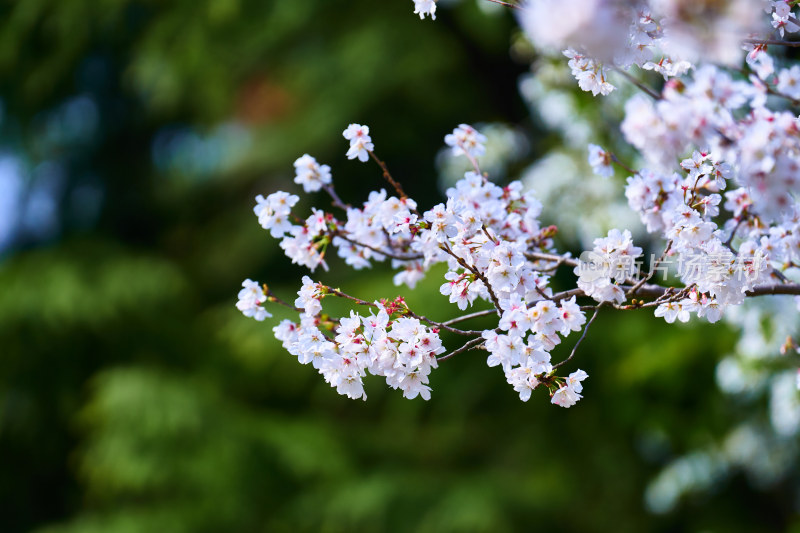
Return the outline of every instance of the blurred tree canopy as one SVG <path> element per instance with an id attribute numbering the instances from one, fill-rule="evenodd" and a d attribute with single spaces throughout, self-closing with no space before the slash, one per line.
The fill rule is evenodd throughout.
<path id="1" fill-rule="evenodd" d="M 368 383 L 369 404 L 343 399 L 279 348 L 268 325 L 245 320 L 233 305 L 242 278 L 268 280 L 278 293 L 291 298 L 301 274 L 257 225 L 251 211 L 254 194 L 293 188 L 291 162 L 305 151 L 330 164 L 342 196 L 357 202 L 366 189 L 382 187 L 377 169 L 347 161 L 341 132 L 349 122 L 369 123 L 379 153 L 420 203 L 438 201 L 433 161 L 444 134 L 461 122 L 500 121 L 532 127 L 516 86 L 527 65 L 510 60 L 513 17 L 470 0 L 443 5 L 435 25 L 412 16 L 411 1 L 143 0 L 26 0 L 3 2 L 0 26 L 0 457 L 0 530 L 7 532 L 90 533 L 260 531 L 509 531 L 549 528 L 561 531 L 800 531 L 794 505 L 781 486 L 761 492 L 739 477 L 665 516 L 649 515 L 642 502 L 645 484 L 671 456 L 713 441 L 713 434 L 738 412 L 711 390 L 716 354 L 731 347 L 729 336 L 686 327 L 680 340 L 663 336 L 658 321 L 643 317 L 602 317 L 580 364 L 592 375 L 592 399 L 567 412 L 539 400 L 524 405 L 477 353 L 447 362 L 433 375 L 434 397 L 430 402 L 408 401 L 373 380 Z M 382 292 L 386 271 L 355 273 L 336 267 L 325 278 L 366 298 L 396 296 Z M 437 291 L 439 272 L 408 296 L 412 306 L 448 313 Z"/>

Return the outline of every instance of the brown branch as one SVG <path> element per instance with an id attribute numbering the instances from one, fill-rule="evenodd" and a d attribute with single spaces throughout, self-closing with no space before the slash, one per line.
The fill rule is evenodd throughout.
<path id="1" fill-rule="evenodd" d="M 657 285 L 645 284 L 637 289 L 636 295 L 647 298 L 651 298 L 656 301 L 652 303 L 660 303 L 676 296 L 682 297 L 685 292 L 692 287 L 664 287 Z M 757 286 L 745 293 L 747 297 L 755 297 L 771 295 L 791 295 L 800 296 L 800 283 L 777 283 Z M 573 289 L 553 295 L 552 301 L 557 302 L 572 296 L 582 297 L 587 296 L 581 289 Z M 633 289 L 634 285 L 624 285 L 620 287 L 625 290 Z M 636 306 L 639 307 L 647 306 L 647 304 Z"/>
<path id="2" fill-rule="evenodd" d="M 780 283 L 768 284 L 754 287 L 753 289 L 744 293 L 749 297 L 754 297 L 770 295 L 800 295 L 800 284 L 796 283 L 788 284 Z M 666 288 L 656 285 L 644 285 L 636 292 L 642 296 L 656 298 L 664 296 L 666 291 L 679 289 L 675 287 Z"/>
<path id="3" fill-rule="evenodd" d="M 584 328 L 583 333 L 574 346 L 569 356 L 564 360 L 557 364 L 553 366 L 553 370 L 554 370 L 572 360 L 577 351 L 578 348 L 586 336 L 589 329 L 592 324 L 599 313 L 600 309 L 603 307 L 606 302 L 602 302 L 596 309 Z"/>
<path id="4" fill-rule="evenodd" d="M 535 252 L 525 252 L 523 256 L 532 261 L 547 261 L 557 263 L 557 265 L 564 264 L 574 267 L 580 264 L 578 260 L 554 254 Z"/>
<path id="5" fill-rule="evenodd" d="M 638 171 L 635 170 L 631 168 L 622 162 L 615 154 L 611 153 L 610 155 L 611 159 L 611 161 L 619 166 L 628 172 L 634 175 L 638 174 Z"/>
<path id="6" fill-rule="evenodd" d="M 324 190 L 331 196 L 333 205 L 345 211 L 351 208 L 351 206 L 343 202 L 338 195 L 335 190 L 332 184 L 323 185 Z"/>
<path id="7" fill-rule="evenodd" d="M 299 308 L 283 300 L 275 295 L 265 284 L 264 286 L 266 297 L 267 295 L 267 301 L 271 302 L 276 303 L 283 306 L 293 310 L 297 312 L 302 312 L 306 311 L 302 308 Z"/>
<path id="8" fill-rule="evenodd" d="M 767 93 L 788 100 L 792 105 L 796 106 L 800 106 L 800 100 L 779 91 L 771 86 L 767 81 L 762 78 L 755 72 L 750 73 L 764 86 Z M 746 76 L 748 72 L 744 69 L 736 69 Z"/>
<path id="9" fill-rule="evenodd" d="M 368 151 L 369 155 L 373 160 L 382 170 L 383 176 L 400 196 L 401 199 L 404 200 L 409 198 L 407 194 L 404 191 L 402 187 L 391 175 L 386 164 L 380 159 L 376 156 L 374 152 Z M 414 210 L 416 214 L 420 214 L 415 210 Z"/>
<path id="10" fill-rule="evenodd" d="M 332 236 L 340 238 L 354 245 L 368 249 L 385 256 L 393 259 L 409 261 L 423 259 L 424 255 L 420 254 L 408 255 L 398 255 L 367 244 L 356 241 L 347 236 L 339 230 L 330 233 Z"/>
<path id="11" fill-rule="evenodd" d="M 492 2 L 509 8 L 522 10 L 524 9 L 521 5 L 513 4 L 499 0 L 489 0 L 487 1 Z"/>
<path id="12" fill-rule="evenodd" d="M 800 47 L 800 41 L 789 41 L 770 39 L 744 39 L 743 42 L 749 44 L 773 45 L 791 47 Z"/>
<path id="13" fill-rule="evenodd" d="M 742 218 L 738 219 L 737 223 L 734 228 L 729 239 L 724 243 L 723 243 L 726 248 L 732 249 L 732 243 L 741 224 L 746 220 L 743 216 Z"/>
<path id="14" fill-rule="evenodd" d="M 480 336 L 484 332 L 481 330 L 462 330 L 451 327 L 446 324 L 437 322 L 415 313 L 406 306 L 405 312 L 400 313 L 417 319 L 428 324 L 445 330 L 457 334 L 465 336 Z M 350 300 L 360 305 L 378 308 L 377 304 L 360 299 L 346 294 L 338 290 L 328 286 L 324 286 L 328 294 L 334 295 L 346 299 Z M 302 311 L 302 309 L 297 310 Z"/>
<path id="15" fill-rule="evenodd" d="M 555 303 L 559 303 L 562 300 L 567 299 L 573 296 L 586 296 L 583 290 L 577 288 L 558 293 L 554 295 L 549 299 Z"/>
<path id="16" fill-rule="evenodd" d="M 655 100 L 661 100 L 662 96 L 654 90 L 646 85 L 630 74 L 622 69 L 612 65 L 611 70 L 620 74 L 624 77 L 631 83 Z"/>
<path id="17" fill-rule="evenodd" d="M 454 253 L 446 243 L 439 246 L 440 248 L 455 259 L 461 267 L 471 272 L 484 283 L 499 317 L 502 313 L 502 309 L 499 303 L 499 301 L 490 283 L 483 273 L 481 272 L 474 266 L 469 265 L 466 261 Z"/>
<path id="18" fill-rule="evenodd" d="M 627 297 L 634 296 L 641 287 L 652 278 L 656 271 L 658 266 L 664 259 L 669 252 L 673 244 L 673 240 L 669 240 L 665 249 L 659 258 L 651 265 L 650 270 L 646 277 L 643 278 L 627 292 Z"/>
<path id="19" fill-rule="evenodd" d="M 800 284 L 785 284 L 774 284 L 759 286 L 746 293 L 747 296 L 781 295 L 800 295 Z"/>
<path id="20" fill-rule="evenodd" d="M 484 342 L 484 338 L 480 337 L 479 338 L 473 339 L 464 344 L 462 347 L 445 355 L 438 358 L 437 361 L 443 361 L 448 359 L 456 355 L 477 347 L 480 344 Z"/>
<path id="21" fill-rule="evenodd" d="M 444 325 L 448 325 L 484 316 L 487 316 L 492 314 L 496 314 L 496 309 L 490 309 L 476 312 L 449 320 L 442 323 Z"/>
<path id="22" fill-rule="evenodd" d="M 428 324 L 459 335 L 468 336 L 480 336 L 484 332 L 481 330 L 463 330 L 451 327 L 445 323 L 437 322 L 415 313 L 409 309 L 406 313 L 407 315 L 417 319 Z"/>
<path id="23" fill-rule="evenodd" d="M 360 299 L 346 294 L 338 290 L 328 286 L 323 286 L 327 291 L 327 293 L 346 299 L 350 300 L 360 305 L 372 307 L 377 308 L 378 306 L 377 304 Z"/>

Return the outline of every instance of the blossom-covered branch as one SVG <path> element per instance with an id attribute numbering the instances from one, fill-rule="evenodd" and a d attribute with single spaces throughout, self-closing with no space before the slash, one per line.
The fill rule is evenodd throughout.
<path id="1" fill-rule="evenodd" d="M 500 187 L 480 170 L 487 138 L 471 126 L 462 123 L 443 139 L 454 157 L 464 157 L 472 168 L 446 192 L 446 200 L 423 211 L 378 157 L 367 125 L 351 124 L 342 134 L 350 144 L 347 158 L 376 164 L 393 192 L 377 189 L 350 206 L 335 192 L 330 168 L 307 154 L 295 161 L 296 181 L 307 193 L 326 190 L 339 214 L 314 208 L 305 220 L 291 212 L 300 197 L 281 191 L 256 198 L 255 214 L 293 262 L 315 271 L 334 253 L 349 266 L 359 270 L 387 260 L 396 271 L 392 282 L 413 289 L 435 264 L 446 267 L 439 291 L 462 315 L 443 321 L 413 312 L 401 297 L 370 302 L 306 277 L 292 307 L 300 311 L 298 322 L 286 320 L 273 329 L 285 348 L 303 364 L 312 364 L 337 391 L 352 398 L 365 398 L 363 379 L 371 373 L 409 397 L 430 398 L 429 376 L 439 362 L 474 349 L 486 350 L 488 367 L 500 367 L 508 382 L 525 402 L 537 387 L 548 391 L 551 402 L 568 408 L 580 399 L 587 374 L 579 369 L 560 377 L 557 369 L 571 363 L 601 308 L 620 311 L 649 310 L 669 323 L 699 318 L 713 323 L 752 296 L 800 295 L 797 273 L 800 266 L 800 125 L 796 116 L 779 106 L 800 101 L 800 66 L 779 69 L 767 50 L 773 36 L 800 30 L 791 2 L 765 2 L 767 18 L 756 8 L 752 17 L 743 16 L 755 3 L 739 0 L 718 5 L 702 18 L 678 1 L 632 4 L 619 0 L 540 0 L 520 5 L 520 21 L 534 45 L 563 52 L 581 89 L 602 96 L 615 90 L 609 74 L 627 79 L 643 91 L 627 101 L 621 133 L 641 158 L 632 167 L 598 145 L 589 145 L 588 161 L 597 175 L 609 180 L 616 165 L 628 174 L 623 195 L 662 251 L 644 271 L 644 255 L 629 229 L 612 229 L 578 257 L 555 247 L 556 226 L 541 223 L 542 203 L 517 180 Z M 236 306 L 246 315 L 260 321 L 270 316 L 264 305 L 281 302 L 262 285 L 245 280 Z M 348 316 L 332 317 L 323 313 L 321 301 L 328 296 L 345 299 L 355 306 Z M 662 89 L 652 89 L 632 73 L 634 67 L 659 73 L 665 79 Z M 567 358 L 553 366 L 550 354 L 563 340 L 580 331 Z M 414 0 L 416 14 L 436 18 L 434 0 Z M 552 275 L 563 268 L 572 270 L 574 284 L 557 287 Z M 481 318 L 492 322 L 486 329 L 463 329 L 454 325 Z M 440 333 L 451 333 L 463 341 L 446 353 Z M 749 71 L 735 66 L 744 59 Z M 466 312 L 475 305 L 488 308 Z"/>

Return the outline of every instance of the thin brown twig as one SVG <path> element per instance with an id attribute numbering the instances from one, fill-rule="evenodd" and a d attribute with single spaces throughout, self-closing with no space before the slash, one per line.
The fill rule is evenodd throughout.
<path id="1" fill-rule="evenodd" d="M 494 238 L 490 233 L 488 229 L 485 224 L 483 224 L 481 229 L 488 238 L 493 242 L 498 243 L 497 239 Z"/>
<path id="2" fill-rule="evenodd" d="M 772 45 L 791 47 L 800 47 L 800 41 L 788 41 L 772 39 L 744 39 L 743 43 L 751 44 Z"/>
<path id="3" fill-rule="evenodd" d="M 276 296 L 266 285 L 264 285 L 265 291 L 265 295 L 266 293 L 268 301 L 273 302 L 293 310 L 299 312 L 304 312 L 304 308 L 298 308 Z"/>
<path id="4" fill-rule="evenodd" d="M 452 319 L 446 321 L 441 324 L 445 325 L 449 325 L 457 323 L 475 318 L 496 314 L 496 309 L 485 310 L 476 312 L 466 315 Z"/>
<path id="5" fill-rule="evenodd" d="M 575 259 L 564 256 L 553 254 L 537 252 L 525 252 L 524 255 L 527 259 L 534 261 L 547 261 L 557 263 L 558 265 L 563 264 L 574 267 L 579 265 L 579 261 Z"/>
<path id="6" fill-rule="evenodd" d="M 438 358 L 437 361 L 443 361 L 448 359 L 456 355 L 467 351 L 474 348 L 479 344 L 485 341 L 482 337 L 478 337 L 480 338 L 473 339 L 465 343 L 462 347 L 451 352 L 445 355 Z"/>
<path id="7" fill-rule="evenodd" d="M 409 309 L 406 314 L 428 324 L 459 335 L 468 336 L 480 336 L 484 332 L 481 330 L 463 330 L 452 327 L 444 323 L 434 321 L 424 316 L 415 313 Z"/>
<path id="8" fill-rule="evenodd" d="M 629 297 L 634 296 L 639 289 L 652 278 L 656 271 L 659 265 L 664 259 L 670 251 L 673 244 L 673 240 L 669 240 L 665 249 L 661 255 L 651 266 L 648 274 L 637 283 L 628 291 L 627 296 Z"/>
<path id="9" fill-rule="evenodd" d="M 589 328 L 592 324 L 599 313 L 600 309 L 604 306 L 606 302 L 604 302 L 597 306 L 597 307 L 584 328 L 583 333 L 574 346 L 569 356 L 564 360 L 557 364 L 553 366 L 553 370 L 559 367 L 564 365 L 573 359 L 576 353 L 578 348 L 586 336 Z"/>
<path id="10" fill-rule="evenodd" d="M 628 172 L 635 175 L 639 172 L 631 168 L 622 162 L 615 154 L 611 153 L 610 156 L 611 157 L 611 161 L 619 166 Z"/>
<path id="11" fill-rule="evenodd" d="M 576 288 L 558 293 L 554 295 L 549 299 L 555 303 L 558 303 L 563 300 L 569 298 L 573 296 L 585 296 L 584 290 Z"/>
<path id="12" fill-rule="evenodd" d="M 686 287 L 664 287 L 659 285 L 643 284 L 636 292 L 637 296 L 654 299 L 654 303 L 660 303 L 677 297 L 682 298 L 684 294 L 688 292 L 692 289 L 693 285 Z M 800 296 L 800 283 L 775 283 L 756 286 L 751 290 L 744 293 L 748 297 L 755 297 L 771 295 L 791 295 Z M 573 289 L 555 294 L 551 300 L 555 302 L 568 298 L 574 295 L 579 297 L 588 296 L 580 289 Z M 628 291 L 634 287 L 634 285 L 620 285 L 622 289 Z"/>
<path id="13" fill-rule="evenodd" d="M 542 289 L 537 285 L 535 288 L 536 292 L 545 300 L 550 300 L 550 297 L 545 293 L 543 289 Z"/>
<path id="14" fill-rule="evenodd" d="M 611 70 L 620 74 L 633 84 L 638 88 L 644 92 L 649 96 L 656 100 L 661 100 L 662 96 L 654 90 L 646 85 L 630 74 L 622 69 L 618 67 L 612 65 Z"/>
<path id="15" fill-rule="evenodd" d="M 479 336 L 484 332 L 481 330 L 463 330 L 451 327 L 449 325 L 431 320 L 424 316 L 416 314 L 406 306 L 405 312 L 400 314 L 410 316 L 428 324 L 456 334 L 467 336 Z M 325 286 L 327 293 L 350 300 L 360 305 L 378 308 L 377 304 L 360 299 L 349 295 L 331 287 Z M 302 311 L 302 309 L 297 310 Z"/>
<path id="16" fill-rule="evenodd" d="M 750 74 L 756 78 L 764 87 L 767 93 L 788 100 L 792 105 L 796 106 L 800 106 L 800 100 L 789 95 L 779 91 L 771 86 L 768 82 L 759 76 L 758 73 L 751 70 Z M 743 68 L 741 69 L 736 69 L 741 73 L 746 76 L 748 75 L 748 71 Z"/>
<path id="17" fill-rule="evenodd" d="M 800 106 L 800 100 L 796 98 L 792 97 L 787 94 L 783 93 L 772 87 L 766 82 L 762 80 L 766 89 L 767 93 L 787 100 L 794 106 Z"/>
<path id="18" fill-rule="evenodd" d="M 470 265 L 463 259 L 453 252 L 446 243 L 439 246 L 440 248 L 455 259 L 461 267 L 471 272 L 484 283 L 499 317 L 503 313 L 498 299 L 490 283 L 484 274 L 475 267 Z"/>
<path id="19" fill-rule="evenodd" d="M 404 191 L 402 187 L 391 175 L 386 164 L 381 159 L 377 157 L 375 153 L 371 151 L 368 152 L 373 161 L 382 169 L 383 176 L 400 196 L 402 200 L 409 199 L 408 195 Z M 415 208 L 414 212 L 419 215 Z"/>
<path id="20" fill-rule="evenodd" d="M 522 6 L 515 4 L 508 3 L 501 0 L 487 0 L 490 2 L 498 4 L 509 8 L 522 10 L 524 9 Z"/>
<path id="21" fill-rule="evenodd" d="M 778 278 L 783 284 L 792 282 L 782 273 L 782 272 L 775 268 L 773 268 L 771 274 L 773 276 Z"/>
<path id="22" fill-rule="evenodd" d="M 737 221 L 737 223 L 733 229 L 731 234 L 729 238 L 724 244 L 724 246 L 730 249 L 732 249 L 732 243 L 741 224 L 745 221 L 745 220 L 744 216 Z"/>
<path id="23" fill-rule="evenodd" d="M 351 206 L 343 202 L 338 195 L 335 190 L 332 184 L 327 184 L 323 186 L 323 187 L 326 192 L 331 196 L 333 205 L 345 211 L 351 208 Z"/>
<path id="24" fill-rule="evenodd" d="M 376 308 L 379 306 L 373 302 L 369 302 L 349 295 L 331 287 L 322 285 L 324 286 L 328 293 L 342 298 L 350 300 L 360 305 L 372 307 Z"/>
<path id="25" fill-rule="evenodd" d="M 424 255 L 420 254 L 406 255 L 398 255 L 391 252 L 388 252 L 376 247 L 351 239 L 339 230 L 330 233 L 333 236 L 338 237 L 354 245 L 368 249 L 385 256 L 393 259 L 409 261 L 423 259 Z"/>

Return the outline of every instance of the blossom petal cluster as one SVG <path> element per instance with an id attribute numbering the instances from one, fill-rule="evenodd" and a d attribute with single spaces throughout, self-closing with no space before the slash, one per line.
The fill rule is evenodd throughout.
<path id="1" fill-rule="evenodd" d="M 348 159 L 357 159 L 362 162 L 366 162 L 369 157 L 369 153 L 375 149 L 369 134 L 369 127 L 354 123 L 349 125 L 343 132 L 343 137 L 350 141 L 350 148 L 347 153 Z"/>
<path id="2" fill-rule="evenodd" d="M 578 276 L 577 285 L 586 295 L 590 296 L 598 302 L 612 302 L 621 303 L 626 300 L 626 295 L 622 285 L 635 277 L 636 271 L 636 259 L 642 254 L 642 248 L 633 245 L 631 232 L 627 230 L 612 229 L 605 238 L 598 238 L 594 240 L 594 249 L 581 255 L 581 263 L 574 268 L 574 273 Z"/>
<path id="3" fill-rule="evenodd" d="M 331 183 L 331 168 L 327 165 L 320 165 L 315 158 L 306 154 L 296 160 L 294 164 L 296 171 L 296 175 L 294 182 L 302 186 L 305 193 L 315 192 L 321 189 L 322 187 Z"/>
<path id="4" fill-rule="evenodd" d="M 251 317 L 258 321 L 262 321 L 267 318 L 272 316 L 262 305 L 267 299 L 264 289 L 255 281 L 248 279 L 242 283 L 243 288 L 239 291 L 236 307 L 247 317 Z"/>
<path id="5" fill-rule="evenodd" d="M 254 211 L 262 228 L 269 230 L 271 235 L 276 238 L 281 237 L 286 233 L 291 230 L 292 226 L 290 219 L 291 208 L 300 200 L 298 196 L 278 191 L 265 198 L 261 195 L 256 196 L 256 204 Z"/>
<path id="6" fill-rule="evenodd" d="M 554 299 L 547 272 L 552 268 L 552 259 L 529 256 L 528 251 L 553 253 L 554 227 L 543 227 L 538 220 L 542 207 L 531 191 L 525 192 L 519 181 L 500 188 L 478 172 L 470 171 L 446 192 L 448 200 L 420 213 L 416 202 L 401 192 L 392 196 L 383 189 L 371 192 L 360 206 L 339 204 L 345 218 L 313 207 L 305 220 L 295 217 L 296 223 L 288 222 L 289 209 L 297 203 L 297 197 L 281 191 L 257 200 L 259 221 L 279 239 L 287 257 L 313 271 L 323 260 L 331 246 L 348 266 L 358 269 L 371 267 L 373 261 L 390 260 L 396 270 L 395 283 L 413 287 L 436 263 L 448 266 L 439 292 L 462 311 L 478 303 L 495 307 L 500 316 L 498 329 L 470 333 L 490 354 L 486 363 L 502 368 L 509 383 L 525 401 L 540 383 L 555 395 L 566 378 L 555 377 L 549 353 L 565 336 L 581 330 L 587 319 L 574 297 Z M 340 294 L 305 275 L 293 307 L 301 313 L 299 322 L 283 321 L 274 331 L 286 349 L 304 364 L 311 363 L 339 393 L 355 398 L 364 398 L 363 379 L 368 373 L 383 376 L 392 388 L 401 389 L 406 397 L 430 398 L 429 375 L 444 349 L 436 325 L 427 325 L 401 304 L 374 303 L 370 314 L 352 312 L 350 316 L 335 319 L 322 314 L 322 298 Z M 297 181 L 309 193 L 324 187 L 336 198 L 329 168 L 306 154 L 296 161 Z M 464 123 L 445 138 L 445 143 L 475 163 L 484 152 L 485 136 Z M 353 124 L 343 134 L 351 143 L 348 157 L 373 148 L 368 126 Z M 244 304 L 239 308 L 253 316 Z M 557 405 L 572 405 L 558 400 Z"/>
<path id="7" fill-rule="evenodd" d="M 484 155 L 485 151 L 485 145 L 487 138 L 470 125 L 462 124 L 454 129 L 452 133 L 445 136 L 445 143 L 452 148 L 454 156 L 465 155 L 474 158 Z"/>
<path id="8" fill-rule="evenodd" d="M 610 70 L 629 71 L 633 66 L 654 71 L 669 79 L 686 74 L 701 57 L 730 66 L 737 63 L 742 57 L 741 42 L 746 35 L 768 28 L 767 21 L 761 17 L 759 2 L 748 0 L 734 0 L 727 2 L 704 3 L 702 9 L 687 0 L 643 0 L 635 3 L 622 0 L 530 0 L 518 11 L 521 25 L 532 42 L 543 49 L 562 49 L 569 60 L 569 65 L 582 90 L 606 96 L 616 87 L 607 80 Z M 786 12 L 788 3 L 780 1 L 770 6 L 774 26 L 787 31 L 796 31 L 795 18 Z"/>
<path id="9" fill-rule="evenodd" d="M 419 14 L 420 18 L 424 20 L 425 16 L 429 16 L 433 21 L 437 17 L 435 16 L 436 8 L 436 0 L 414 0 L 414 14 Z"/>
<path id="10" fill-rule="evenodd" d="M 284 191 L 257 197 L 254 211 L 261 226 L 277 239 L 288 258 L 313 272 L 334 254 L 354 269 L 370 268 L 375 262 L 390 262 L 395 286 L 415 287 L 436 264 L 445 271 L 438 282 L 440 295 L 466 315 L 441 323 L 413 313 L 402 298 L 367 303 L 305 276 L 292 308 L 301 314 L 298 322 L 285 320 L 273 330 L 286 349 L 303 364 L 312 364 L 341 395 L 366 399 L 363 379 L 368 374 L 380 376 L 407 398 L 430 398 L 429 374 L 440 362 L 469 349 L 485 350 L 487 366 L 500 368 L 512 389 L 526 402 L 537 388 L 546 388 L 553 404 L 569 408 L 581 399 L 587 373 L 581 370 L 559 377 L 557 369 L 570 361 L 598 311 L 646 309 L 670 323 L 688 321 L 695 316 L 714 323 L 754 294 L 800 294 L 796 278 L 800 268 L 800 120 L 788 107 L 800 105 L 800 68 L 769 52 L 773 41 L 800 30 L 795 2 L 738 0 L 697 4 L 688 0 L 538 0 L 523 3 L 519 20 L 534 46 L 568 57 L 567 64 L 580 89 L 602 97 L 617 89 L 612 82 L 629 81 L 642 92 L 626 100 L 621 130 L 628 147 L 621 153 L 637 151 L 639 170 L 623 164 L 612 151 L 589 144 L 587 161 L 595 174 L 612 179 L 615 163 L 627 172 L 625 198 L 664 253 L 652 255 L 646 270 L 643 252 L 629 229 L 612 229 L 578 259 L 555 248 L 556 227 L 541 222 L 542 203 L 517 180 L 498 186 L 480 169 L 488 138 L 468 124 L 461 124 L 443 139 L 454 157 L 465 157 L 471 168 L 447 190 L 445 200 L 426 209 L 408 196 L 376 154 L 368 125 L 351 124 L 344 131 L 348 159 L 374 160 L 392 188 L 372 190 L 350 205 L 336 195 L 330 167 L 305 154 L 295 161 L 296 182 L 307 194 L 325 190 L 337 211 L 312 207 L 305 219 L 292 212 L 300 198 Z M 236 307 L 246 315 L 260 321 L 269 316 L 262 304 L 278 300 L 255 282 L 245 280 Z M 361 309 L 339 318 L 323 314 L 321 300 L 332 295 L 352 300 Z M 582 331 L 569 357 L 554 365 L 551 353 L 567 336 Z M 442 329 L 471 339 L 446 355 L 439 334 Z M 459 329 L 461 321 L 496 314 L 496 323 L 483 330 Z M 415 14 L 435 19 L 435 0 L 414 0 Z M 573 270 L 574 288 L 555 290 L 563 281 L 553 274 L 564 265 Z M 664 84 L 652 89 L 637 79 L 640 70 L 658 73 Z"/>
<path id="11" fill-rule="evenodd" d="M 430 399 L 429 377 L 431 370 L 438 367 L 437 356 L 445 351 L 437 332 L 411 317 L 391 317 L 385 308 L 376 302 L 377 312 L 364 315 L 351 311 L 350 316 L 341 318 L 332 337 L 320 329 L 321 323 L 319 304 L 319 285 L 304 277 L 304 284 L 297 299 L 306 305 L 298 323 L 286 319 L 274 328 L 275 335 L 289 353 L 297 357 L 301 364 L 311 364 L 338 393 L 353 399 L 366 399 L 363 378 L 370 374 L 383 377 L 391 388 L 401 390 L 404 397 L 411 399 L 419 396 L 426 400 Z"/>

